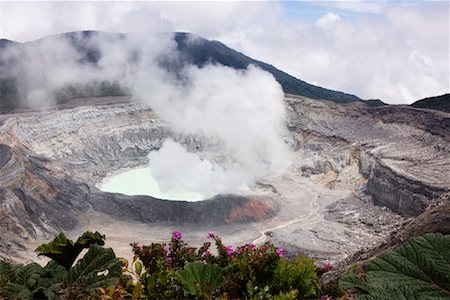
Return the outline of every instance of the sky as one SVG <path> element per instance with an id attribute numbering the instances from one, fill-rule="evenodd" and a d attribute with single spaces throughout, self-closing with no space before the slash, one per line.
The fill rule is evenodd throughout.
<path id="1" fill-rule="evenodd" d="M 250 1 L 209 2 L 127 1 L 116 2 L 108 1 L 95 2 L 89 1 L 0 1 L 0 37 L 24 42 L 63 32 L 83 30 L 96 30 L 122 32 L 156 32 L 179 31 L 191 32 L 209 39 L 217 40 L 253 58 L 269 63 L 282 70 L 307 82 L 328 88 L 354 94 L 364 99 L 379 99 L 392 104 L 402 104 L 411 103 L 419 99 L 450 92 L 450 45 L 449 22 L 450 10 L 448 1 Z"/>

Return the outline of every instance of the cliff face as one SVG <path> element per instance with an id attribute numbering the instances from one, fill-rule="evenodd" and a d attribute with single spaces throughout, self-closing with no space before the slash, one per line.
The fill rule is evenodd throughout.
<path id="1" fill-rule="evenodd" d="M 442 195 L 450 190 L 450 130 L 450 114 L 412 109 L 405 107 L 385 107 L 373 108 L 358 104 L 346 105 L 337 105 L 327 102 L 311 101 L 307 99 L 297 97 L 288 100 L 291 116 L 289 125 L 292 130 L 304 135 L 313 133 L 328 139 L 339 140 L 353 149 L 359 162 L 359 168 L 361 175 L 367 179 L 367 191 L 373 198 L 376 204 L 386 206 L 395 212 L 407 216 L 415 216 L 425 211 L 426 208 Z"/>
<path id="2" fill-rule="evenodd" d="M 33 156 L 29 150 L 22 147 L 13 149 L 6 145 L 0 145 L 2 161 L 0 165 L 0 208 L 0 258 L 10 258 L 16 251 L 24 250 L 27 243 L 35 239 L 44 238 L 59 231 L 73 229 L 78 223 L 78 216 L 89 207 L 83 201 L 90 188 L 85 184 L 74 181 L 69 178 L 59 178 L 53 175 L 48 160 Z"/>
<path id="3" fill-rule="evenodd" d="M 406 216 L 419 215 L 450 190 L 450 118 L 448 114 L 404 107 L 388 107 L 372 108 L 360 103 L 342 105 L 300 97 L 287 96 L 285 100 L 288 113 L 287 123 L 289 130 L 286 140 L 293 153 L 293 165 L 284 175 L 261 178 L 247 195 L 219 195 L 207 201 L 192 203 L 181 201 L 165 201 L 145 196 L 132 197 L 118 194 L 103 193 L 95 187 L 107 174 L 147 164 L 146 156 L 150 151 L 159 149 L 165 138 L 170 137 L 184 144 L 189 150 L 213 161 L 221 161 L 220 145 L 197 136 L 182 136 L 171 131 L 148 107 L 129 103 L 123 103 L 106 106 L 85 106 L 39 113 L 0 115 L 0 258 L 11 259 L 11 255 L 27 248 L 31 242 L 48 238 L 59 231 L 80 228 L 102 230 L 97 223 L 92 228 L 84 227 L 87 216 L 93 212 L 108 216 L 116 222 L 132 222 L 129 228 L 136 228 L 137 224 L 153 224 L 157 226 L 186 226 L 191 232 L 206 231 L 209 226 L 217 226 L 235 242 L 270 239 L 294 251 L 313 253 L 324 252 L 324 257 L 342 257 L 357 250 L 361 245 L 381 239 L 394 229 L 401 218 L 381 207 L 386 206 L 394 212 Z M 162 227 L 146 227 L 144 232 L 158 234 Z"/>
<path id="4" fill-rule="evenodd" d="M 416 216 L 424 212 L 428 206 L 432 204 L 445 193 L 449 191 L 449 187 L 435 185 L 424 183 L 419 180 L 410 178 L 401 174 L 397 173 L 380 160 L 374 163 L 367 185 L 367 191 L 373 196 L 374 204 L 386 206 L 392 210 L 401 214 L 411 216 Z"/>

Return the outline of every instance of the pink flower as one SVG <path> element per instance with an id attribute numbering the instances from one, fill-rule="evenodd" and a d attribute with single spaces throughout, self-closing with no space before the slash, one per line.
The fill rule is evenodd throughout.
<path id="1" fill-rule="evenodd" d="M 211 252 L 209 250 L 205 252 L 202 257 L 203 259 L 207 259 L 211 256 Z"/>
<path id="2" fill-rule="evenodd" d="M 138 243 L 136 244 L 135 245 L 136 249 L 139 251 L 143 251 L 143 245 L 139 243 Z"/>
<path id="3" fill-rule="evenodd" d="M 165 259 L 167 263 L 171 263 L 172 262 L 172 258 L 170 257 L 166 257 L 166 259 Z"/>
<path id="4" fill-rule="evenodd" d="M 208 238 L 213 238 L 211 239 L 215 238 L 215 235 L 213 231 L 208 231 Z"/>
<path id="5" fill-rule="evenodd" d="M 225 248 L 228 256 L 229 255 L 230 255 L 234 253 L 234 251 L 232 247 L 233 246 L 228 246 L 226 247 Z"/>
<path id="6" fill-rule="evenodd" d="M 333 269 L 333 264 L 330 262 L 325 262 L 323 263 L 321 268 L 327 270 L 329 270 Z"/>
<path id="7" fill-rule="evenodd" d="M 256 247 L 255 246 L 253 243 L 249 243 L 251 244 L 248 244 L 248 248 L 251 250 L 252 250 Z"/>
<path id="8" fill-rule="evenodd" d="M 182 238 L 182 232 L 180 231 L 176 231 L 172 233 L 172 239 L 179 240 Z"/>
<path id="9" fill-rule="evenodd" d="M 279 255 L 277 256 L 283 257 L 286 253 L 286 251 L 282 248 L 278 248 L 276 251 L 276 253 Z"/>
<path id="10" fill-rule="evenodd" d="M 169 245 L 164 244 L 164 246 L 162 250 L 163 253 L 169 253 L 170 251 L 169 252 L 170 248 Z"/>

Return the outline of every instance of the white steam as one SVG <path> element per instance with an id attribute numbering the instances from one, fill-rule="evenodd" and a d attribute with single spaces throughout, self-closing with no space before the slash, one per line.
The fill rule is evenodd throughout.
<path id="1" fill-rule="evenodd" d="M 205 199 L 221 193 L 229 193 L 243 188 L 243 184 L 249 180 L 244 173 L 238 172 L 234 169 L 226 170 L 220 166 L 211 162 L 206 159 L 202 160 L 197 154 L 188 152 L 182 145 L 168 138 L 164 143 L 160 151 L 153 151 L 148 156 L 153 178 L 157 180 L 160 190 L 165 194 L 183 194 L 187 192 L 200 192 Z"/>
<path id="2" fill-rule="evenodd" d="M 171 140 L 166 140 L 159 151 L 148 154 L 154 177 L 163 191 L 189 191 L 200 192 L 205 198 L 220 193 L 234 192 L 246 184 L 250 184 L 259 177 L 283 170 L 290 162 L 289 152 L 283 140 L 285 132 L 285 112 L 282 89 L 271 74 L 252 66 L 240 71 L 219 65 L 207 65 L 201 68 L 192 65 L 181 67 L 184 58 L 176 51 L 176 44 L 170 35 L 143 35 L 137 34 L 124 36 L 105 34 L 89 38 L 86 43 L 99 51 L 101 57 L 97 64 L 90 64 L 83 61 L 83 57 L 67 40 L 55 37 L 43 42 L 36 43 L 18 53 L 10 52 L 8 56 L 20 59 L 18 74 L 25 74 L 20 87 L 25 100 L 36 108 L 52 102 L 52 91 L 68 84 L 88 84 L 94 81 L 112 81 L 129 88 L 134 98 L 149 105 L 155 112 L 173 131 L 184 134 L 197 135 L 207 141 L 212 140 L 220 145 L 220 154 L 224 161 L 215 162 L 200 158 L 197 154 L 190 153 L 181 145 Z M 167 61 L 178 71 L 167 71 Z"/>
<path id="3" fill-rule="evenodd" d="M 270 74 L 252 66 L 244 71 L 237 71 L 228 67 L 210 65 L 203 68 L 191 67 L 185 72 L 190 81 L 188 85 L 172 87 L 171 92 L 163 97 L 153 94 L 149 99 L 149 103 L 161 117 L 169 122 L 170 126 L 180 133 L 201 135 L 207 139 L 218 140 L 221 144 L 221 150 L 227 159 L 220 166 L 201 159 L 196 155 L 183 151 L 171 142 L 164 144 L 158 155 L 151 153 L 149 157 L 151 166 L 155 170 L 153 174 L 163 189 L 175 186 L 174 178 L 183 177 L 190 179 L 183 183 L 183 188 L 199 191 L 207 197 L 220 193 L 234 192 L 244 185 L 252 183 L 256 178 L 283 170 L 289 162 L 289 153 L 283 141 L 285 112 L 283 101 L 283 93 L 279 85 Z"/>

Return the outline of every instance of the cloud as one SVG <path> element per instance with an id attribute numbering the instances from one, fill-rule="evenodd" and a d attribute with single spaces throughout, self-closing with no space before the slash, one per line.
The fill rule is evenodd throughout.
<path id="1" fill-rule="evenodd" d="M 329 12 L 324 15 L 317 20 L 316 23 L 319 27 L 326 28 L 336 22 L 341 21 L 341 20 L 340 16 L 334 13 Z"/>
<path id="2" fill-rule="evenodd" d="M 281 20 L 277 22 L 260 23 L 249 29 L 242 29 L 239 34 L 234 33 L 222 37 L 229 45 L 259 60 L 266 61 L 287 72 L 308 82 L 314 82 L 321 86 L 354 94 L 366 99 L 375 98 L 394 104 L 407 103 L 426 97 L 450 92 L 449 81 L 449 27 L 448 2 L 433 2 L 420 4 L 388 5 L 375 17 L 363 14 L 358 17 L 346 18 L 332 11 L 324 14 L 313 22 L 298 20 Z"/>
<path id="3" fill-rule="evenodd" d="M 4 37 L 18 41 L 23 42 L 41 38 L 45 36 L 57 34 L 64 32 L 87 30 L 94 30 L 118 32 L 145 32 L 149 33 L 162 32 L 169 32 L 174 30 L 173 24 L 166 20 L 162 12 L 146 2 L 118 1 L 29 1 L 3 1 L 3 21 L 2 19 Z"/>
<path id="4" fill-rule="evenodd" d="M 445 1 L 418 2 L 410 1 L 391 2 L 347 1 L 315 2 L 308 6 L 308 11 L 319 10 L 323 14 L 312 20 L 298 13 L 296 18 L 285 16 L 283 2 L 81 2 L 3 2 L 3 30 L 6 37 L 22 41 L 39 38 L 46 35 L 67 31 L 87 29 L 134 32 L 188 31 L 213 39 L 217 39 L 250 56 L 267 62 L 307 82 L 316 82 L 318 85 L 355 94 L 363 98 L 379 98 L 390 103 L 410 103 L 420 98 L 449 92 L 449 3 Z M 289 8 L 295 9 L 296 2 L 291 2 Z M 298 2 L 299 10 L 304 7 L 303 2 Z"/>

